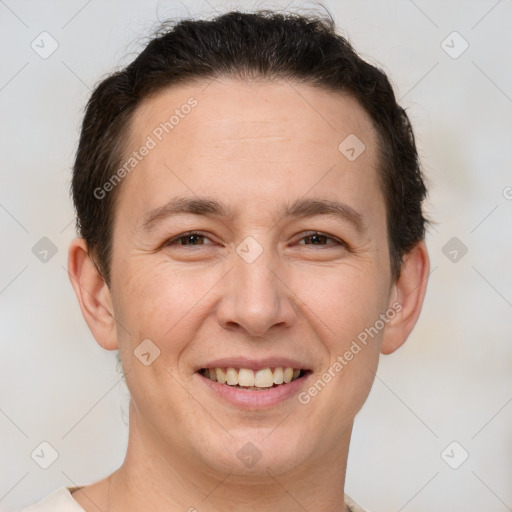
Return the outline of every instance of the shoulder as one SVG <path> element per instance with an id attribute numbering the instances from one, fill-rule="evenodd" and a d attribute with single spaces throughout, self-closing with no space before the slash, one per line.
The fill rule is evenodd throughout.
<path id="1" fill-rule="evenodd" d="M 345 503 L 348 508 L 349 512 L 369 512 L 369 511 L 365 509 L 358 504 L 354 501 L 346 494 L 345 495 Z"/>
<path id="2" fill-rule="evenodd" d="M 63 487 L 58 489 L 57 489 L 43 499 L 34 504 L 20 510 L 19 512 L 85 512 L 83 508 L 77 503 L 71 495 L 71 492 L 77 488 L 71 488 Z"/>
<path id="3" fill-rule="evenodd" d="M 70 493 L 79 488 L 75 487 L 71 488 L 63 487 L 54 491 L 43 499 L 36 503 L 20 510 L 19 512 L 85 512 L 83 508 L 75 501 Z M 350 511 L 351 512 L 369 512 L 352 500 L 349 496 L 345 494 L 345 502 Z"/>

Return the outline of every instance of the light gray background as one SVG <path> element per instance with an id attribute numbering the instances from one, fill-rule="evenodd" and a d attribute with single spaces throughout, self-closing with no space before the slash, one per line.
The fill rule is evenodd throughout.
<path id="1" fill-rule="evenodd" d="M 512 269 L 511 262 L 512 202 L 511 148 L 512 78 L 510 59 L 512 44 L 512 8 L 510 0 L 452 1 L 401 0 L 397 1 L 326 2 L 342 31 L 365 57 L 391 74 L 398 96 L 412 118 L 431 193 L 426 211 L 437 224 L 427 234 L 433 270 L 421 319 L 408 342 L 395 354 L 381 357 L 378 375 L 368 401 L 357 418 L 349 458 L 346 492 L 371 511 L 512 511 L 511 463 L 512 377 Z M 188 14 L 183 3 L 167 1 L 26 1 L 0 0 L 0 34 L 2 62 L 0 69 L 0 133 L 2 185 L 0 191 L 0 220 L 2 227 L 0 293 L 2 329 L 0 426 L 1 442 L 0 506 L 7 511 L 39 500 L 58 487 L 91 483 L 113 472 L 123 460 L 127 439 L 127 392 L 116 369 L 115 354 L 99 348 L 85 324 L 67 276 L 67 248 L 74 235 L 73 212 L 68 190 L 83 108 L 95 83 L 116 66 L 129 62 L 142 47 L 136 42 L 151 32 L 158 19 Z M 192 14 L 208 15 L 235 7 L 285 7 L 288 2 L 212 2 L 186 2 Z M 43 440 L 51 444 L 60 456 L 48 469 L 41 469 L 30 456 Z M 49 32 L 60 46 L 51 56 L 43 60 L 30 46 L 43 30 Z M 44 264 L 31 250 L 42 237 L 49 237 L 58 252 Z M 442 249 L 455 236 L 469 249 L 465 255 L 449 253 L 453 248 Z M 455 30 L 470 46 L 457 58 L 453 58 L 465 42 L 451 35 L 442 48 L 442 43 Z M 441 453 L 453 440 L 459 444 L 443 458 Z M 450 468 L 465 454 L 470 456 L 458 469 Z M 292 2 L 290 8 L 311 5 Z"/>

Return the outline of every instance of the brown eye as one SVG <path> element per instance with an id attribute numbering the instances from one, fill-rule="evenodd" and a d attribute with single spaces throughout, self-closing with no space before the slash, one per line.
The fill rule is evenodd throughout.
<path id="1" fill-rule="evenodd" d="M 208 245 L 212 244 L 199 243 L 195 243 L 200 241 L 209 240 L 209 238 L 202 234 L 197 232 L 187 232 L 171 239 L 164 244 L 167 246 L 189 246 Z"/>
<path id="2" fill-rule="evenodd" d="M 328 246 L 346 246 L 346 244 L 340 240 L 336 238 L 330 236 L 319 232 L 310 232 L 301 238 L 300 241 L 305 240 L 311 242 L 302 244 L 299 241 L 299 245 L 307 245 Z M 325 243 L 330 240 L 333 243 Z"/>

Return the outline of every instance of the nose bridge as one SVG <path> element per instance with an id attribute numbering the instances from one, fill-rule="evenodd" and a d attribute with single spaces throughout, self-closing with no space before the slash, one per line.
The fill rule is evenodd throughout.
<path id="1" fill-rule="evenodd" d="M 280 265 L 267 237 L 267 243 L 262 243 L 252 236 L 247 236 L 237 247 L 234 256 L 233 269 L 228 278 L 230 281 L 227 292 L 218 311 L 219 319 L 224 327 L 232 327 L 236 324 L 254 336 L 262 336 L 273 326 L 277 324 L 292 324 L 294 312 L 281 281 L 275 274 L 279 269 Z M 260 241 L 265 237 L 261 236 Z"/>
<path id="2" fill-rule="evenodd" d="M 236 252 L 234 277 L 237 285 L 237 294 L 245 300 L 252 298 L 255 305 L 264 299 L 267 306 L 269 307 L 274 304 L 279 287 L 276 281 L 274 274 L 270 270 L 275 262 L 275 258 L 270 244 L 266 244 L 265 248 L 252 236 L 246 238 L 237 248 Z M 272 299 L 272 304 L 268 303 L 268 299 Z"/>
<path id="3" fill-rule="evenodd" d="M 264 314 L 269 314 L 278 307 L 279 297 L 279 287 L 270 269 L 275 261 L 274 253 L 268 242 L 262 242 L 263 237 L 259 237 L 260 241 L 252 236 L 247 236 L 236 249 L 234 276 L 237 302 L 255 313 Z"/>

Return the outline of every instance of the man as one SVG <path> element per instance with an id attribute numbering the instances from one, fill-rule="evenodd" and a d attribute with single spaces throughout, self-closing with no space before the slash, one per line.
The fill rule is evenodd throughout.
<path id="1" fill-rule="evenodd" d="M 124 511 L 325 511 L 364 510 L 343 493 L 352 425 L 373 384 L 380 353 L 390 354 L 404 343 L 419 317 L 430 264 L 424 241 L 425 224 L 421 204 L 426 194 L 411 128 L 405 112 L 397 105 L 389 82 L 381 71 L 361 60 L 334 28 L 332 20 L 262 11 L 250 14 L 232 12 L 211 20 L 188 20 L 164 29 L 127 68 L 109 77 L 95 89 L 87 107 L 74 168 L 72 188 L 80 237 L 69 248 L 69 274 L 84 317 L 96 341 L 107 350 L 118 350 L 130 393 L 129 440 L 125 461 L 111 476 L 90 485 L 60 489 L 29 510 Z"/>

